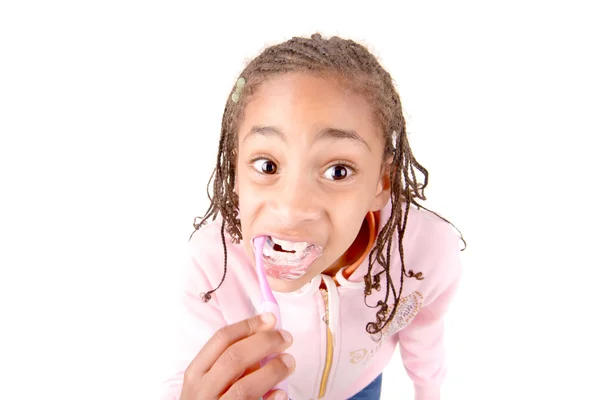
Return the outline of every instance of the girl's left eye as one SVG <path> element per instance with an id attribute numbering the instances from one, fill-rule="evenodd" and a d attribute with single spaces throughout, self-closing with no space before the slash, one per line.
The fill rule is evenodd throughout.
<path id="1" fill-rule="evenodd" d="M 337 164 L 339 165 L 334 165 L 328 168 L 325 172 L 324 177 L 329 180 L 337 181 L 346 179 L 354 174 L 354 171 L 348 166 Z"/>

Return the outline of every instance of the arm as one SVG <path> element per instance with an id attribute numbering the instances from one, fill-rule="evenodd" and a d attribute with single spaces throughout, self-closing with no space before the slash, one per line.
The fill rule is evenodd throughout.
<path id="1" fill-rule="evenodd" d="M 444 317 L 458 287 L 461 273 L 461 266 L 458 246 L 454 240 L 444 241 L 444 242 L 435 255 L 434 267 L 429 274 L 431 279 L 436 281 L 425 294 L 425 300 L 423 307 L 411 323 L 404 329 L 398 332 L 399 348 L 405 368 L 415 387 L 415 400 L 440 400 L 440 390 L 445 374 L 445 354 L 443 338 L 444 334 Z"/>
<path id="2" fill-rule="evenodd" d="M 444 329 L 443 317 L 458 285 L 458 278 L 430 304 L 423 308 L 417 315 L 410 325 L 403 330 L 399 332 L 399 347 L 403 362 L 409 376 L 414 383 L 415 391 L 415 400 L 436 400 L 440 398 L 440 389 L 445 373 L 445 356 L 443 339 Z"/>
<path id="3" fill-rule="evenodd" d="M 200 292 L 207 291 L 212 287 L 200 265 L 194 257 L 190 255 L 187 269 L 185 273 L 183 295 L 179 303 L 176 317 L 177 327 L 175 338 L 173 360 L 170 377 L 166 380 L 160 400 L 179 400 L 182 389 L 184 374 L 188 366 L 204 345 L 218 329 L 227 325 L 220 310 L 217 297 L 213 294 L 211 301 L 204 303 L 200 296 Z"/>

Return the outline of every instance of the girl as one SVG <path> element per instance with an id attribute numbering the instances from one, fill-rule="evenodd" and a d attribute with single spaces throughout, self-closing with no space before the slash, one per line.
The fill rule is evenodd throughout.
<path id="1" fill-rule="evenodd" d="M 179 358 L 163 400 L 236 399 L 349 399 L 379 399 L 383 370 L 399 343 L 403 363 L 415 386 L 415 399 L 438 399 L 444 374 L 443 317 L 456 290 L 460 274 L 458 238 L 446 220 L 425 211 L 414 199 L 423 199 L 429 172 L 417 162 L 409 147 L 400 99 L 390 76 L 366 48 L 350 40 L 333 37 L 327 40 L 316 34 L 309 39 L 298 38 L 267 48 L 244 69 L 225 105 L 210 207 L 190 239 L 191 254 L 184 296 Z M 252 238 L 264 234 L 269 238 L 262 254 L 270 285 L 281 308 L 283 330 L 276 332 L 273 314 L 255 316 L 261 298 L 254 266 Z M 272 353 L 283 353 L 261 369 L 258 361 Z M 287 378 L 290 393 L 269 390 Z M 421 184 L 417 179 L 417 170 L 425 177 Z"/>

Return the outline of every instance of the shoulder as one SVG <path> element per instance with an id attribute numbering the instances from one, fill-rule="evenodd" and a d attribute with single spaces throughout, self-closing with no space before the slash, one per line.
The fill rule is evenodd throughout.
<path id="1" fill-rule="evenodd" d="M 428 253 L 443 253 L 443 255 L 458 254 L 460 250 L 460 237 L 454 227 L 448 222 L 436 215 L 422 208 L 411 206 L 409 212 L 405 236 L 411 248 L 415 251 L 425 251 Z"/>
<path id="2" fill-rule="evenodd" d="M 236 280 L 243 280 L 245 275 L 252 272 L 252 267 L 244 251 L 242 244 L 236 244 L 232 242 L 231 238 L 226 231 L 222 231 L 222 218 L 217 218 L 194 232 L 189 241 L 188 248 L 190 264 L 190 277 L 201 275 L 205 277 L 208 285 L 207 290 L 211 290 L 219 285 L 224 272 L 225 264 L 227 262 L 227 270 L 226 279 L 223 286 L 224 291 L 229 284 Z"/>
<path id="3" fill-rule="evenodd" d="M 410 285 L 427 297 L 445 289 L 456 282 L 460 277 L 462 270 L 460 255 L 461 243 L 459 235 L 453 226 L 436 215 L 424 209 L 411 206 L 408 213 L 406 230 L 402 242 L 402 252 L 404 256 L 404 265 L 407 276 L 420 274 L 419 279 L 413 278 L 409 279 Z M 402 261 L 400 257 L 399 246 L 396 234 L 392 262 L 396 268 L 401 269 Z"/>
<path id="4" fill-rule="evenodd" d="M 218 218 L 209 222 L 194 232 L 189 240 L 188 247 L 189 256 L 196 261 L 207 266 L 217 263 L 223 263 L 224 246 L 223 241 L 227 245 L 232 242 L 227 243 L 228 239 L 228 236 L 225 231 L 224 241 L 221 236 L 222 218 Z"/>
<path id="5" fill-rule="evenodd" d="M 431 212 L 413 205 L 411 205 L 408 210 L 406 226 L 402 242 L 404 251 L 407 251 L 416 256 L 451 255 L 457 255 L 460 251 L 460 237 L 454 227 L 449 223 Z M 391 207 L 389 203 L 382 211 L 379 229 L 380 233 L 383 226 L 387 221 L 391 212 Z M 396 251 L 399 244 L 397 235 L 394 235 L 394 242 L 393 244 Z"/>

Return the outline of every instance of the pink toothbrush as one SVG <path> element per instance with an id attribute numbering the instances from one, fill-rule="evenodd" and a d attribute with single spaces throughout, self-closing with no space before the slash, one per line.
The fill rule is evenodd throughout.
<path id="1" fill-rule="evenodd" d="M 259 282 L 261 293 L 261 298 L 260 313 L 269 312 L 273 313 L 276 318 L 276 329 L 278 330 L 282 329 L 280 309 L 278 304 L 267 281 L 263 260 L 263 248 L 266 242 L 266 236 L 259 236 L 253 239 L 255 258 L 255 267 Z M 285 380 L 275 386 L 272 390 L 282 390 L 288 393 L 288 386 Z M 263 366 L 277 356 L 277 354 L 273 354 L 266 357 L 260 362 L 261 367 Z"/>

